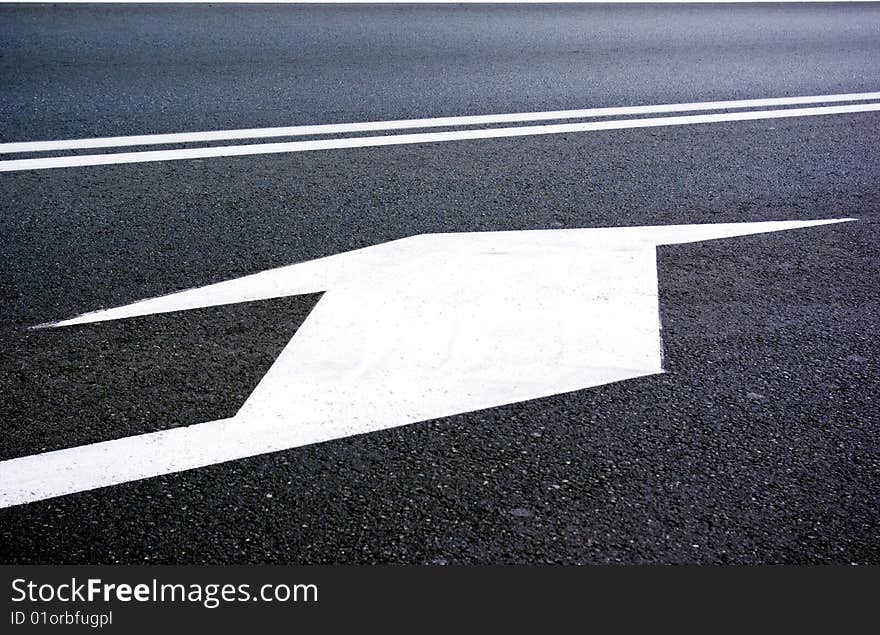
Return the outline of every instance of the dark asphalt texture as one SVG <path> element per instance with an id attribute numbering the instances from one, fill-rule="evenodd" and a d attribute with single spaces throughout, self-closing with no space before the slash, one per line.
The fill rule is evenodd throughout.
<path id="1" fill-rule="evenodd" d="M 272 6 L 191 5 L 161 7 L 115 5 L 34 7 L 0 5 L 0 140 L 14 141 L 513 112 L 875 91 L 880 70 L 880 3 L 853 5 L 573 5 Z"/>
<path id="2" fill-rule="evenodd" d="M 880 563 L 880 112 L 846 115 L 307 153 L 18 172 L 0 174 L 0 415 L 3 459 L 233 415 L 320 296 L 312 295 L 54 330 L 27 330 L 35 324 L 419 233 L 856 217 L 859 222 L 663 248 L 658 253 L 665 374 L 648 377 L 0 510 L 0 563 Z M 0 7 L 0 128 L 3 141 L 426 116 L 880 90 L 880 5 L 290 7 L 217 7 Z"/>

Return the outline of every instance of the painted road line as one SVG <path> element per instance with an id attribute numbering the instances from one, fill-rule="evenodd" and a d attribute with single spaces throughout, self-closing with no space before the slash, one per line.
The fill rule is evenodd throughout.
<path id="1" fill-rule="evenodd" d="M 872 103 L 823 107 L 739 112 L 590 122 L 501 128 L 460 130 L 440 132 L 286 142 L 169 150 L 163 150 L 37 158 L 0 161 L 0 172 L 179 160 L 302 152 L 309 151 L 432 143 L 467 140 L 545 135 L 596 131 L 771 119 L 880 111 L 880 103 Z"/>
<path id="2" fill-rule="evenodd" d="M 3 461 L 0 465 L 0 507 L 4 507 L 517 402 L 539 398 L 663 372 L 656 247 L 838 223 L 853 219 L 823 220 L 615 228 L 426 234 L 258 273 L 86 315 L 51 325 L 64 326 L 324 291 L 322 297 L 234 417 Z"/>
<path id="3" fill-rule="evenodd" d="M 549 0 L 548 4 L 718 4 L 794 4 L 817 3 L 840 4 L 877 2 L 879 0 Z M 177 4 L 181 3 L 204 4 L 265 4 L 265 0 L 152 0 L 151 4 Z M 144 0 L 57 0 L 52 4 L 142 4 Z M 419 4 L 486 4 L 488 0 L 419 0 Z M 345 0 L 344 4 L 411 4 L 410 0 Z M 310 0 L 306 3 L 301 0 L 274 0 L 272 4 L 340 4 L 340 0 Z M 536 0 L 492 0 L 492 4 L 534 4 Z M 23 4 L 44 4 L 46 0 L 17 0 Z"/>
<path id="4" fill-rule="evenodd" d="M 215 141 L 340 134 L 440 127 L 457 127 L 535 121 L 542 121 L 700 111 L 774 107 L 876 100 L 880 100 L 880 92 L 774 98 L 599 108 L 572 110 L 413 119 L 335 124 L 306 125 L 279 127 L 125 136 L 47 141 L 0 143 L 0 153 L 14 153 L 170 144 L 189 144 Z"/>

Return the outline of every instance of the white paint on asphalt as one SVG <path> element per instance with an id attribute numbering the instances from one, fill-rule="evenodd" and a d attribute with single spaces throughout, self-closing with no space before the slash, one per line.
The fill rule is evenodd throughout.
<path id="1" fill-rule="evenodd" d="M 830 3 L 835 4 L 877 2 L 877 0 L 549 0 L 548 4 L 720 4 L 779 4 Z M 272 0 L 272 4 L 409 4 L 413 3 L 409 0 L 309 0 L 305 3 L 301 0 Z M 266 4 L 266 0 L 151 0 L 150 4 Z M 143 0 L 57 0 L 52 4 L 143 4 Z M 487 0 L 419 0 L 418 4 L 487 4 Z M 490 4 L 535 4 L 537 0 L 491 0 Z M 30 4 L 45 4 L 45 0 L 17 0 L 17 3 Z"/>
<path id="2" fill-rule="evenodd" d="M 87 314 L 47 326 L 66 326 L 322 291 L 326 292 L 234 417 L 0 462 L 0 508 L 257 455 L 662 372 L 656 246 L 732 237 L 843 222 L 850 219 L 729 224 L 440 234 L 422 235 Z"/>
<path id="3" fill-rule="evenodd" d="M 300 136 L 345 134 L 363 132 L 500 124 L 517 122 L 643 115 L 664 113 L 772 107 L 880 100 L 880 92 L 738 100 L 598 108 L 572 110 L 446 117 L 333 124 L 305 125 L 280 127 L 124 136 L 62 140 L 0 143 L 0 153 L 15 153 L 171 144 L 183 144 L 235 140 Z"/>
<path id="4" fill-rule="evenodd" d="M 0 161 L 0 172 L 103 165 L 286 153 L 351 148 L 358 148 L 482 139 L 573 133 L 593 131 L 730 122 L 880 111 L 880 103 L 862 103 L 835 106 L 735 112 L 586 122 L 437 132 L 269 143 L 167 150 L 161 150 L 21 159 Z"/>

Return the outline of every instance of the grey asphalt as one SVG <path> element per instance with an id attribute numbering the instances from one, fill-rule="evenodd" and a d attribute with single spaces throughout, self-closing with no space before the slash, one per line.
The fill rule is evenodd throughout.
<path id="1" fill-rule="evenodd" d="M 880 113 L 859 114 L 292 154 L 17 172 L 0 175 L 0 396 L 2 459 L 232 416 L 319 298 L 313 295 L 55 330 L 28 331 L 34 324 L 419 233 L 853 217 L 859 222 L 659 249 L 658 253 L 665 374 L 658 375 L 0 510 L 0 562 L 9 563 L 875 563 L 880 562 L 880 249 Z M 869 91 L 880 90 L 880 5 L 806 5 L 305 7 L 285 6 L 0 6 L 0 140 L 8 141 Z"/>

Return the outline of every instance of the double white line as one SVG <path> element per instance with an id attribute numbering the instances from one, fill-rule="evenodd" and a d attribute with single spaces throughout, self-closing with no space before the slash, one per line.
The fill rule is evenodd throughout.
<path id="1" fill-rule="evenodd" d="M 312 136 L 334 137 L 308 140 L 197 147 L 166 150 L 147 150 L 4 160 L 0 161 L 0 171 L 13 171 L 99 165 L 282 153 L 465 140 L 584 132 L 593 131 L 768 119 L 880 111 L 880 92 L 846 94 L 588 109 L 332 124 L 96 138 L 47 141 L 0 143 L 0 154 L 31 153 L 176 144 L 203 144 L 207 142 Z M 339 137 L 347 134 L 422 129 L 455 128 L 447 131 L 392 134 L 388 135 Z M 506 127 L 498 124 L 563 120 L 580 120 L 575 122 Z M 663 113 L 682 113 L 696 111 L 726 111 L 702 114 L 655 117 L 639 117 Z M 637 117 L 624 119 L 603 119 L 608 117 Z M 783 108 L 787 106 L 804 106 L 822 104 L 810 107 Z"/>

